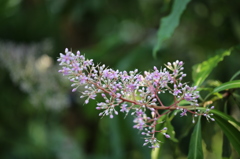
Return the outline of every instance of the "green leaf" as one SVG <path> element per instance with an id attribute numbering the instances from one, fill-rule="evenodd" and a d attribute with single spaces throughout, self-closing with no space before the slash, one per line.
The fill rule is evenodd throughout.
<path id="1" fill-rule="evenodd" d="M 160 150 L 161 147 L 164 143 L 165 137 L 162 137 L 164 136 L 160 133 L 158 133 L 156 137 L 157 137 L 158 140 L 162 142 L 160 148 L 158 148 L 152 149 L 151 154 L 151 159 L 158 159 L 159 156 L 161 151 L 160 152 L 161 148 Z M 162 123 L 166 121 L 167 115 L 165 115 L 161 116 L 158 120 L 158 123 Z M 165 124 L 165 123 L 163 124 L 158 124 L 156 128 L 158 130 L 162 130 L 164 128 Z M 166 109 L 165 113 L 167 111 Z"/>
<path id="2" fill-rule="evenodd" d="M 109 135 L 110 141 L 111 146 L 112 158 L 114 157 L 115 159 L 119 159 L 124 158 L 124 154 L 123 147 L 121 144 L 120 138 L 118 137 L 120 137 L 119 124 L 118 118 L 114 117 L 112 121 L 111 119 L 109 122 L 109 130 L 111 135 Z"/>
<path id="3" fill-rule="evenodd" d="M 229 122 L 225 119 L 218 116 L 216 116 L 214 117 L 217 123 L 220 127 L 224 133 L 225 134 L 232 145 L 233 147 L 238 153 L 240 156 L 240 140 L 239 135 L 240 137 L 240 131 L 235 128 L 237 127 L 235 127 Z"/>
<path id="4" fill-rule="evenodd" d="M 231 154 L 231 148 L 230 143 L 225 134 L 224 133 L 223 138 L 222 153 L 222 157 L 228 159 L 230 158 Z"/>
<path id="5" fill-rule="evenodd" d="M 215 135 L 216 135 L 217 131 L 213 128 L 216 124 L 215 122 L 210 122 L 207 120 L 202 120 L 202 139 L 204 142 L 206 146 L 205 147 L 207 151 L 212 152 L 213 152 L 213 140 L 212 140 Z"/>
<path id="6" fill-rule="evenodd" d="M 202 141 L 201 132 L 201 115 L 200 117 L 199 115 L 198 120 L 197 124 L 196 124 L 192 134 L 191 137 L 190 144 L 189 148 L 188 159 L 203 159 Z"/>
<path id="7" fill-rule="evenodd" d="M 231 49 L 230 49 L 221 52 L 215 56 L 209 59 L 208 60 L 201 63 L 193 66 L 193 72 L 192 74 L 195 87 L 196 86 L 200 86 L 205 80 L 211 72 L 212 71 L 214 67 L 216 67 L 219 62 L 223 60 L 225 56 L 229 56 L 231 52 Z"/>
<path id="8" fill-rule="evenodd" d="M 238 125 L 236 126 L 240 127 L 240 122 L 239 122 L 231 116 L 228 115 L 222 112 L 215 109 L 213 109 L 209 111 L 214 114 L 213 118 L 215 118 L 215 116 L 218 116 L 224 119 L 225 120 L 229 121 L 235 125 Z"/>
<path id="9" fill-rule="evenodd" d="M 170 117 L 167 117 L 166 120 L 166 126 L 168 129 L 167 128 L 167 132 L 170 136 L 170 138 L 173 142 L 177 142 L 179 141 L 175 138 L 175 134 L 174 127 L 172 126 Z"/>
<path id="10" fill-rule="evenodd" d="M 157 42 L 154 47 L 153 51 L 153 55 L 155 58 L 158 51 L 159 51 L 162 46 L 162 43 L 171 37 L 174 31 L 179 24 L 181 14 L 182 14 L 190 0 L 184 0 L 178 1 L 180 0 L 175 0 L 173 3 L 173 7 L 171 13 L 166 17 L 162 18 L 161 22 L 160 23 L 160 28 L 158 29 Z"/>
<path id="11" fill-rule="evenodd" d="M 151 159 L 158 159 L 160 148 L 156 148 L 152 150 L 151 153 Z"/>
<path id="12" fill-rule="evenodd" d="M 225 134 L 223 134 L 223 138 L 222 149 L 222 157 L 228 159 L 230 159 L 231 153 L 231 147 L 230 143 Z M 228 106 L 228 101 L 227 99 L 224 105 L 224 113 L 228 115 L 229 111 L 227 108 Z"/>
<path id="13" fill-rule="evenodd" d="M 231 81 L 237 77 L 239 74 L 240 76 L 240 70 L 234 74 L 230 80 Z"/>
<path id="14" fill-rule="evenodd" d="M 163 129 L 165 127 L 169 128 L 167 129 L 167 133 L 170 135 L 170 139 L 175 142 L 179 142 L 178 141 L 175 137 L 175 133 L 174 128 L 171 123 L 172 118 L 173 120 L 174 115 L 170 116 L 166 115 L 161 116 L 158 120 L 158 123 L 162 123 L 164 124 L 159 124 L 156 129 L 159 130 Z M 152 150 L 151 155 L 151 159 L 158 159 L 161 151 L 160 151 L 161 149 L 160 148 L 156 148 Z M 157 139 L 161 141 L 161 147 L 164 144 L 165 136 L 161 134 L 163 133 L 158 133 L 157 135 Z M 169 110 L 164 111 L 166 112 Z"/>
<path id="15" fill-rule="evenodd" d="M 209 111 L 214 114 L 213 118 L 216 119 L 214 118 L 219 118 L 219 117 L 225 120 L 229 123 L 235 127 L 240 128 L 240 122 L 239 122 L 234 118 L 232 116 L 228 115 L 227 114 L 222 112 L 215 109 Z"/>
<path id="16" fill-rule="evenodd" d="M 164 125 L 166 121 L 167 115 L 162 115 L 158 120 L 157 122 L 160 123 L 164 123 L 162 124 L 158 124 L 156 127 L 157 130 L 160 130 L 164 128 L 166 126 Z M 166 110 L 162 113 L 165 113 L 169 110 Z M 160 132 L 159 134 L 161 134 Z"/>
<path id="17" fill-rule="evenodd" d="M 238 93 L 234 92 L 232 94 L 234 101 L 239 109 L 240 109 L 240 95 Z"/>
<path id="18" fill-rule="evenodd" d="M 226 120 L 232 123 L 232 124 L 237 126 L 240 127 L 240 122 L 239 122 L 231 116 L 224 113 L 218 110 L 214 109 L 210 110 L 211 111 L 209 112 L 214 114 L 213 118 L 215 118 L 215 116 L 218 116 L 224 119 L 225 120 Z M 206 111 L 206 108 L 204 107 L 198 107 L 195 109 L 202 110 Z"/>
<path id="19" fill-rule="evenodd" d="M 178 104 L 180 106 L 190 105 L 192 103 L 190 102 L 185 100 L 181 100 Z"/>
<path id="20" fill-rule="evenodd" d="M 230 81 L 222 84 L 214 89 L 212 93 L 214 93 L 229 89 L 238 88 L 240 88 L 240 80 L 236 80 L 234 81 Z"/>

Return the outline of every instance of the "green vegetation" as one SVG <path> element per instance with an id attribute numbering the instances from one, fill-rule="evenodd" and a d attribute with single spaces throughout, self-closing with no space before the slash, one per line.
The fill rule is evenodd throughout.
<path id="1" fill-rule="evenodd" d="M 0 159 L 113 159 L 122 159 L 126 158 L 137 159 L 161 158 L 174 159 L 192 158 L 201 159 L 223 158 L 228 159 L 237 159 L 240 155 L 240 114 L 240 82 L 239 78 L 240 40 L 240 1 L 197 0 L 193 1 L 185 0 L 180 3 L 175 0 L 140 0 L 134 1 L 120 0 L 59 0 L 55 1 L 47 0 L 0 0 L 0 102 Z M 133 70 L 137 68 L 140 72 L 149 71 L 155 66 L 160 67 L 165 63 L 179 60 L 184 62 L 185 71 L 188 75 L 184 81 L 191 85 L 197 85 L 200 92 L 199 111 L 205 111 L 207 105 L 214 105 L 215 109 L 211 110 L 215 120 L 209 122 L 203 117 L 192 123 L 192 116 L 174 116 L 175 110 L 169 115 L 162 118 L 170 131 L 171 139 L 158 137 L 162 142 L 160 148 L 153 150 L 142 146 L 143 142 L 137 130 L 133 129 L 132 116 L 125 116 L 121 113 L 112 119 L 104 116 L 101 120 L 94 100 L 84 105 L 84 100 L 79 98 L 79 92 L 72 93 L 70 83 L 58 73 L 59 67 L 56 60 L 60 52 L 64 52 L 64 48 L 70 48 L 75 52 L 79 50 L 88 57 L 98 63 L 102 63 L 116 70 Z M 171 104 L 172 99 L 162 96 L 162 103 Z M 183 106 L 187 103 L 179 103 Z"/>

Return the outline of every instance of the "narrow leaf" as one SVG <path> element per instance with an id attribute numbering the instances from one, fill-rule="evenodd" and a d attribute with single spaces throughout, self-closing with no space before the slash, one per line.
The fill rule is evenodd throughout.
<path id="1" fill-rule="evenodd" d="M 222 157 L 226 159 L 230 159 L 231 153 L 231 147 L 230 143 L 225 134 L 223 134 L 223 138 L 222 151 Z M 226 100 L 226 102 L 224 104 L 224 113 L 228 115 L 229 113 L 229 109 L 227 109 L 228 105 L 228 100 Z"/>
<path id="2" fill-rule="evenodd" d="M 230 143 L 225 134 L 223 134 L 223 138 L 222 153 L 222 157 L 227 159 L 228 158 L 229 159 L 231 155 L 231 148 Z"/>
<path id="3" fill-rule="evenodd" d="M 240 156 L 240 140 L 239 135 L 240 137 L 240 131 L 235 128 L 231 123 L 224 119 L 218 116 L 216 116 L 214 117 L 217 123 L 220 127 L 232 145 L 233 147 L 238 153 Z"/>
<path id="4" fill-rule="evenodd" d="M 231 81 L 237 77 L 239 74 L 240 76 L 240 70 L 234 74 L 230 80 Z"/>
<path id="5" fill-rule="evenodd" d="M 240 127 L 240 122 L 239 122 L 231 116 L 224 113 L 215 109 L 213 109 L 209 111 L 214 114 L 213 118 L 215 118 L 215 116 L 218 116 L 224 119 L 225 120 L 229 121 L 230 122 L 234 125 L 238 125 L 236 126 Z M 204 107 L 197 107 L 198 110 L 206 110 L 206 108 Z"/>
<path id="6" fill-rule="evenodd" d="M 158 159 L 160 148 L 156 148 L 152 150 L 151 153 L 151 159 Z"/>
<path id="7" fill-rule="evenodd" d="M 203 159 L 202 141 L 201 132 L 201 115 L 200 117 L 199 115 L 198 120 L 197 124 L 196 124 L 192 134 L 191 137 L 190 144 L 189 148 L 188 159 Z"/>
<path id="8" fill-rule="evenodd" d="M 181 15 L 185 9 L 187 5 L 190 0 L 184 0 L 178 1 L 180 0 L 175 0 L 173 3 L 173 7 L 171 13 L 166 17 L 162 18 L 161 22 L 160 23 L 160 28 L 158 29 L 157 42 L 154 47 L 153 51 L 153 55 L 155 58 L 158 51 L 159 51 L 162 46 L 162 43 L 171 37 L 174 31 L 179 24 L 180 19 Z"/>
<path id="9" fill-rule="evenodd" d="M 167 132 L 170 136 L 170 139 L 174 142 L 178 142 L 178 141 L 175 137 L 175 133 L 174 128 L 171 123 L 171 120 L 168 116 L 166 119 L 166 127 L 168 128 Z"/>
<path id="10" fill-rule="evenodd" d="M 157 137 L 158 140 L 162 142 L 160 148 L 158 148 L 152 149 L 151 154 L 151 159 L 158 159 L 161 152 L 161 147 L 164 143 L 165 137 L 162 137 L 164 136 L 160 133 L 158 133 L 156 137 Z M 165 121 L 167 117 L 167 115 L 165 115 L 161 116 L 158 120 L 158 123 L 161 123 L 166 122 Z M 163 128 L 165 125 L 165 123 L 164 124 L 160 124 L 155 128 L 158 130 L 164 129 Z"/>
<path id="11" fill-rule="evenodd" d="M 231 49 L 230 49 L 221 52 L 215 56 L 209 59 L 208 60 L 201 63 L 193 66 L 193 72 L 192 74 L 195 87 L 196 86 L 200 86 L 205 80 L 211 72 L 212 71 L 214 67 L 216 67 L 219 62 L 223 60 L 225 56 L 229 56 L 231 52 Z"/>
<path id="12" fill-rule="evenodd" d="M 212 93 L 214 93 L 229 89 L 238 88 L 240 88 L 240 80 L 234 80 L 236 81 L 232 81 L 224 83 L 214 89 Z"/>

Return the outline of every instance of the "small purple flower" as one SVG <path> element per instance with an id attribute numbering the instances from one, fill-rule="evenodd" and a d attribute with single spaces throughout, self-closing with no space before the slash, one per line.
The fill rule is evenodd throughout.
<path id="1" fill-rule="evenodd" d="M 180 89 L 174 89 L 173 95 L 176 96 L 177 96 L 177 95 L 182 93 Z"/>
<path id="2" fill-rule="evenodd" d="M 181 114 L 180 113 L 181 117 L 183 116 L 186 116 L 187 114 L 187 110 L 185 109 L 184 108 Z"/>
<path id="3" fill-rule="evenodd" d="M 132 127 L 140 130 L 141 130 L 145 127 L 146 123 L 144 121 L 142 117 L 139 117 L 135 118 L 133 122 L 137 124 Z"/>
<path id="4" fill-rule="evenodd" d="M 165 136 L 166 138 L 170 138 L 170 135 L 166 134 Z"/>
<path id="5" fill-rule="evenodd" d="M 127 85 L 127 90 L 131 92 L 135 90 L 136 88 L 136 84 L 133 84 L 131 83 Z"/>
<path id="6" fill-rule="evenodd" d="M 194 99 L 190 96 L 192 95 L 187 93 L 184 95 L 184 99 L 188 101 L 192 101 Z"/>
<path id="7" fill-rule="evenodd" d="M 72 65 L 72 71 L 76 73 L 82 70 L 81 67 L 79 67 L 80 64 L 78 62 L 74 61 Z"/>
<path id="8" fill-rule="evenodd" d="M 86 83 L 88 79 L 89 78 L 84 75 L 80 75 L 79 78 L 80 85 L 81 84 L 86 84 Z"/>
<path id="9" fill-rule="evenodd" d="M 123 103 L 121 106 L 121 107 L 120 111 L 123 112 L 128 112 L 127 106 L 129 106 L 127 104 Z"/>
<path id="10" fill-rule="evenodd" d="M 70 61 L 74 59 L 73 58 L 71 55 L 71 52 L 67 52 L 65 55 L 61 53 L 60 54 L 60 58 L 57 60 L 62 63 L 70 64 Z"/>
<path id="11" fill-rule="evenodd" d="M 63 69 L 58 71 L 62 73 L 63 73 L 64 76 L 66 76 L 70 74 L 71 74 L 71 69 L 66 67 L 62 67 L 64 68 Z"/>

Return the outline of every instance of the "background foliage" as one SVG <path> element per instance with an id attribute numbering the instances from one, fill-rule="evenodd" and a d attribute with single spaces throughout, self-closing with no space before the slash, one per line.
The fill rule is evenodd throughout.
<path id="1" fill-rule="evenodd" d="M 34 158 L 59 159 L 80 159 L 84 158 L 91 159 L 125 158 L 140 159 L 150 158 L 151 150 L 142 146 L 142 141 L 138 132 L 132 129 L 132 120 L 130 116 L 125 118 L 122 114 L 113 119 L 104 118 L 100 120 L 94 102 L 84 106 L 82 101 L 79 97 L 79 93 L 72 93 L 68 82 L 57 73 L 58 67 L 55 61 L 59 55 L 67 47 L 73 50 L 79 50 L 88 57 L 114 68 L 122 70 L 131 70 L 137 68 L 142 71 L 151 69 L 155 65 L 159 67 L 168 62 L 178 59 L 184 61 L 187 74 L 186 81 L 192 81 L 192 66 L 212 57 L 222 50 L 226 50 L 239 44 L 240 38 L 240 2 L 236 0 L 229 1 L 225 0 L 198 0 L 186 1 L 186 7 L 181 14 L 177 28 L 159 44 L 159 35 L 169 32 L 166 30 L 159 33 L 164 21 L 159 20 L 171 14 L 175 1 L 167 0 L 137 0 L 133 1 L 121 0 L 55 0 L 0 0 L 0 7 L 0 100 L 0 158 L 7 159 L 30 159 Z M 173 159 L 187 158 L 191 135 L 187 134 L 195 131 L 190 117 L 175 117 L 171 122 L 174 127 L 177 143 L 170 140 L 165 140 L 159 157 Z M 219 126 L 215 123 L 201 120 L 202 130 L 204 158 L 222 158 L 222 143 L 228 141 L 223 139 Z M 202 86 L 209 85 L 215 87 L 222 83 L 229 81 L 234 74 L 240 69 L 239 62 L 240 56 L 239 49 L 234 49 L 230 56 L 226 56 L 222 62 L 216 66 Z M 232 116 L 239 121 L 239 100 L 229 99 L 218 100 L 219 109 Z M 238 153 L 227 145 L 225 155 L 234 159 L 238 157 Z M 164 28 L 171 30 L 173 20 Z M 153 48 L 160 45 L 155 53 L 156 59 L 153 55 Z M 224 123 L 220 117 L 216 123 Z M 165 103 L 171 100 L 166 98 Z M 233 132 L 238 131 L 232 128 Z"/>

